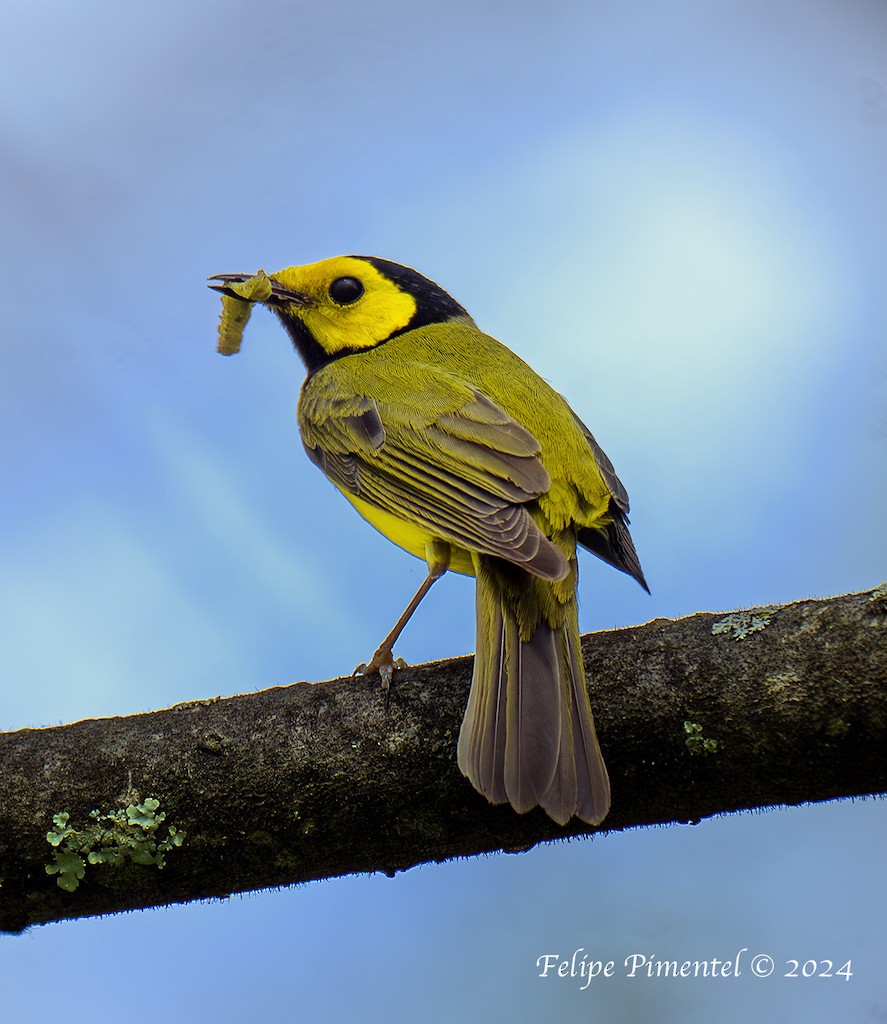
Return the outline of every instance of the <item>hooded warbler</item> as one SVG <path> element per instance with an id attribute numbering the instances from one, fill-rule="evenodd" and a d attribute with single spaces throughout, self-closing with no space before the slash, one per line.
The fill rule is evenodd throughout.
<path id="1" fill-rule="evenodd" d="M 277 315 L 308 370 L 298 401 L 298 420 L 306 453 L 365 519 L 397 545 L 428 563 L 428 577 L 364 671 L 379 670 L 386 685 L 396 664 L 391 650 L 404 625 L 434 581 L 449 570 L 476 577 L 476 653 L 470 694 L 458 741 L 458 768 L 491 803 L 509 803 L 521 814 L 539 805 L 560 825 L 574 816 L 595 825 L 609 812 L 610 789 L 587 694 L 577 616 L 577 543 L 633 578 L 648 590 L 627 526 L 628 496 L 605 453 L 565 400 L 512 351 L 480 330 L 465 309 L 434 282 L 410 268 L 376 257 L 342 256 L 265 275 L 225 274 L 210 279 L 224 298 L 219 351 L 236 352 L 253 303 L 264 304 Z"/>

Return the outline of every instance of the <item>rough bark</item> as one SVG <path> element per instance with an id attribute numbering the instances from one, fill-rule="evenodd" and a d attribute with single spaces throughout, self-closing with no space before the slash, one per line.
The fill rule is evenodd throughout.
<path id="1" fill-rule="evenodd" d="M 185 703 L 160 712 L 0 734 L 0 929 L 17 932 L 31 924 L 197 899 L 357 872 L 396 872 L 420 863 L 496 850 L 519 851 L 553 838 L 667 822 L 686 822 L 728 811 L 884 792 L 887 788 L 887 585 L 872 592 L 725 614 L 702 613 L 582 638 L 590 692 L 614 791 L 612 813 L 597 831 L 574 821 L 561 829 L 538 810 L 522 816 L 487 804 L 457 771 L 454 748 L 470 682 L 472 658 L 465 657 L 398 671 L 388 709 L 380 696 L 377 679 L 340 679 L 318 685 L 300 683 L 236 697 Z M 56 814 L 68 813 L 68 828 L 87 829 L 91 812 L 119 815 L 152 797 L 167 816 L 156 837 L 170 825 L 187 833 L 183 845 L 168 851 L 164 868 L 125 859 L 121 865 L 89 864 L 73 892 L 65 892 L 45 870 L 57 850 L 46 841 Z"/>

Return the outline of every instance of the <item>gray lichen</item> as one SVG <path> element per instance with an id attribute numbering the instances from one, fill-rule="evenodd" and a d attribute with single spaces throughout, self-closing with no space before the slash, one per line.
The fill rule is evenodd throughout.
<path id="1" fill-rule="evenodd" d="M 712 625 L 711 630 L 712 635 L 726 634 L 735 640 L 742 640 L 754 633 L 764 629 L 770 624 L 770 617 L 761 613 L 764 609 L 756 611 L 743 611 L 729 614 Z"/>

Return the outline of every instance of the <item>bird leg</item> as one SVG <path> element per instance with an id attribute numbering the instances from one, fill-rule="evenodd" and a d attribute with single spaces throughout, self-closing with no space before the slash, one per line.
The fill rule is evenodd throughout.
<path id="1" fill-rule="evenodd" d="M 390 685 L 394 669 L 406 668 L 406 664 L 401 658 L 394 659 L 392 652 L 394 645 L 418 606 L 434 584 L 448 570 L 450 559 L 450 548 L 448 543 L 435 541 L 426 545 L 426 557 L 428 565 L 428 574 L 389 633 L 373 654 L 370 662 L 358 665 L 353 674 L 369 674 L 378 671 L 382 682 L 382 688 L 386 693 L 386 704 L 388 698 Z"/>

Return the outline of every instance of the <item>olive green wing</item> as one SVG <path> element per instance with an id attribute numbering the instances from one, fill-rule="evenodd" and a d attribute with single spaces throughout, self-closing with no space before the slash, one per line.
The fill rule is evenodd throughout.
<path id="1" fill-rule="evenodd" d="M 550 486 L 550 478 L 539 457 L 541 448 L 535 437 L 482 393 L 449 379 L 436 389 L 432 381 L 425 381 L 437 405 L 430 412 L 421 395 L 412 394 L 402 402 L 382 402 L 361 394 L 343 397 L 334 393 L 332 380 L 326 388 L 315 386 L 300 401 L 299 418 L 303 442 L 309 457 L 337 486 L 379 509 L 426 530 L 457 547 L 508 560 L 543 578 L 561 579 L 569 572 L 565 555 L 542 534 L 527 506 Z M 440 395 L 449 399 L 440 408 Z"/>
<path id="2" fill-rule="evenodd" d="M 628 527 L 629 501 L 627 491 L 617 475 L 611 462 L 584 423 L 573 413 L 574 418 L 584 435 L 611 496 L 606 523 L 602 526 L 586 527 L 578 529 L 577 541 L 593 554 L 636 579 L 645 590 L 649 591 Z"/>

